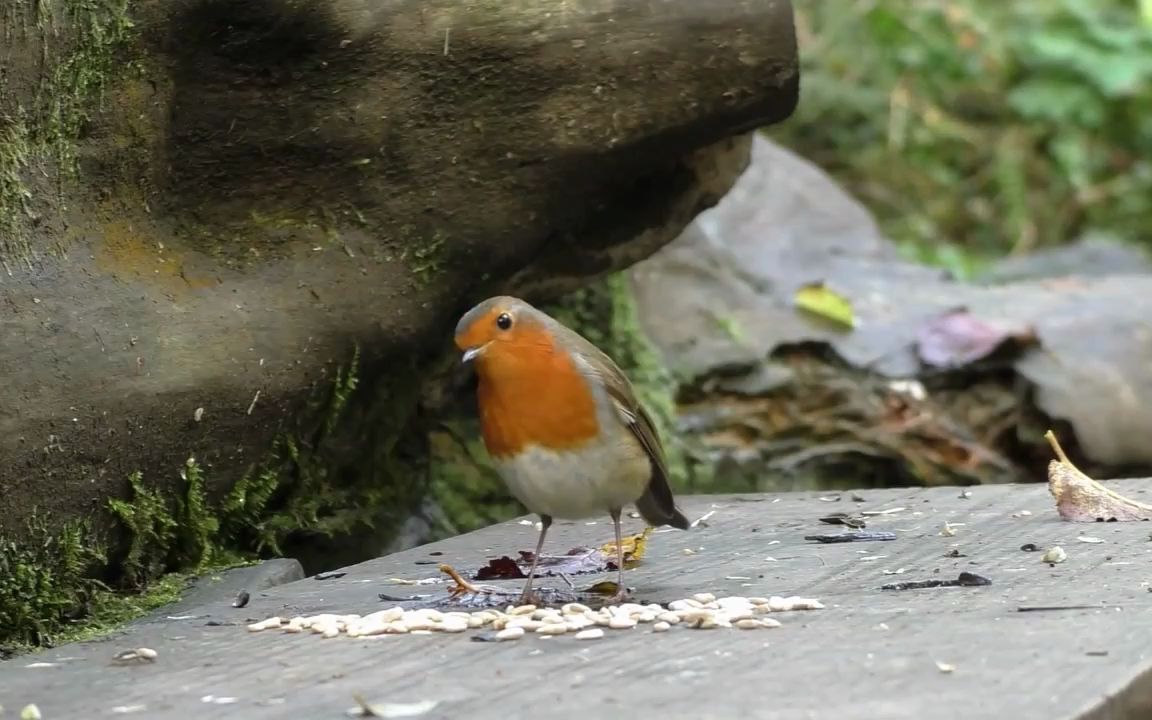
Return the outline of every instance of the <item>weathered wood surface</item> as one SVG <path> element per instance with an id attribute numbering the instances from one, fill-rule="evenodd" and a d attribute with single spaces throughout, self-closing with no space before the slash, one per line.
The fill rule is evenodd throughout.
<path id="1" fill-rule="evenodd" d="M 784 627 L 772 630 L 612 631 L 600 642 L 530 636 L 513 643 L 475 643 L 463 635 L 395 636 L 361 639 L 246 632 L 244 622 L 276 614 L 381 610 L 377 592 L 404 594 L 422 589 L 388 584 L 387 577 L 431 577 L 435 566 L 414 563 L 433 559 L 472 569 L 487 558 L 531 547 L 535 529 L 513 522 L 353 566 L 339 579 L 300 581 L 254 595 L 248 608 L 204 607 L 188 619 L 144 623 L 105 641 L 69 646 L 14 659 L 0 668 L 0 702 L 10 710 L 35 701 L 47 718 L 107 717 L 118 707 L 144 706 L 137 717 L 340 718 L 356 692 L 375 702 L 441 701 L 425 718 L 507 718 L 523 713 L 552 718 L 606 717 L 828 719 L 945 719 L 1090 720 L 1148 717 L 1152 704 L 1152 651 L 1146 638 L 1152 617 L 1148 586 L 1152 525 L 1142 523 L 1074 524 L 1058 520 L 1044 486 L 975 487 L 967 500 L 954 489 L 868 491 L 865 502 L 823 502 L 817 495 L 689 497 L 682 504 L 693 519 L 715 509 L 705 527 L 654 534 L 644 563 L 627 578 L 642 600 L 668 601 L 701 591 L 746 595 L 797 594 L 822 599 L 824 610 L 776 614 Z M 816 520 L 829 512 L 893 507 L 906 510 L 869 521 L 869 529 L 895 531 L 896 542 L 817 546 L 802 536 L 836 529 Z M 953 577 L 965 569 L 992 578 L 992 586 L 897 592 L 878 590 L 882 583 Z M 605 541 L 611 526 L 605 521 L 556 526 L 550 550 Z M 156 664 L 125 667 L 108 664 L 115 651 L 141 646 L 159 651 Z M 1051 567 L 1021 545 L 1064 546 L 1069 560 Z M 1102 609 L 1019 612 L 1019 606 L 1103 604 Z M 1116 482 L 1118 490 L 1147 500 L 1148 481 Z M 206 705 L 204 696 L 237 698 L 234 704 Z M 940 536 L 945 520 L 954 524 L 955 536 Z M 33 662 L 60 662 L 57 667 L 29 668 Z M 1100 538 L 1099 545 L 1078 541 L 1078 535 Z M 937 661 L 954 665 L 953 673 L 940 672 Z M 206 627 L 208 620 L 238 623 Z"/>

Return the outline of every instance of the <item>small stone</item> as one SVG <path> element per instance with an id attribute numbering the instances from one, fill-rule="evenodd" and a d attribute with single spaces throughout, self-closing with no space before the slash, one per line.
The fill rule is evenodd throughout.
<path id="1" fill-rule="evenodd" d="M 532 604 L 526 604 L 528 605 L 514 606 L 510 606 L 507 611 L 508 615 L 516 616 L 525 615 L 530 615 L 537 610 L 537 606 Z"/>
<path id="2" fill-rule="evenodd" d="M 693 595 L 691 599 L 699 603 L 704 604 L 710 603 L 716 601 L 716 597 L 713 593 L 697 593 Z"/>
<path id="3" fill-rule="evenodd" d="M 589 628 L 576 633 L 574 637 L 577 640 L 592 640 L 599 639 L 604 637 L 604 631 L 600 628 Z"/>
<path id="4" fill-rule="evenodd" d="M 608 623 L 608 627 L 612 629 L 629 629 L 634 628 L 637 624 L 636 620 L 629 617 L 619 616 L 613 616 Z"/>
<path id="5" fill-rule="evenodd" d="M 677 624 L 681 621 L 680 615 L 674 612 L 665 611 L 656 616 L 659 622 L 663 622 L 670 625 Z"/>
<path id="6" fill-rule="evenodd" d="M 671 628 L 671 624 L 667 622 L 663 621 L 659 621 L 654 623 L 652 627 L 653 632 L 666 632 Z"/>

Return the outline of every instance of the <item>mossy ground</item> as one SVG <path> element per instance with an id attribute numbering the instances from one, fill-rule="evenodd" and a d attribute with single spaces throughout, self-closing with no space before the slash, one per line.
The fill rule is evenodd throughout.
<path id="1" fill-rule="evenodd" d="M 0 655 L 23 651 L 39 646 L 90 639 L 177 598 L 186 580 L 182 574 L 170 574 L 157 579 L 142 592 L 120 593 L 94 577 L 105 561 L 104 545 L 85 522 L 71 522 L 55 528 L 48 518 L 33 518 L 19 537 L 0 537 Z"/>
<path id="2" fill-rule="evenodd" d="M 211 500 L 205 469 L 192 457 L 180 469 L 180 482 L 174 486 L 155 484 L 138 472 L 128 477 L 129 498 L 109 500 L 108 508 L 123 530 L 123 547 L 115 551 L 86 524 L 56 524 L 39 520 L 17 536 L 0 538 L 0 647 L 18 650 L 93 637 L 177 597 L 188 576 L 247 563 L 285 551 L 309 564 L 305 548 L 317 545 L 325 563 L 363 560 L 328 553 L 326 542 L 344 541 L 371 555 L 363 539 L 377 537 L 381 546 L 427 490 L 417 456 L 401 438 L 419 396 L 419 384 L 401 375 L 360 393 L 359 354 L 354 351 L 350 362 L 335 372 L 331 382 L 317 390 L 298 414 L 294 427 L 280 436 L 263 462 L 254 465 L 221 499 Z M 372 447 L 373 457 L 364 457 L 362 447 Z"/>

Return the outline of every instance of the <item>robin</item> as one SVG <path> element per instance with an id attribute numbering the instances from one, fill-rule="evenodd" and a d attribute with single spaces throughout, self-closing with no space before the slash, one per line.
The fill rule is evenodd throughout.
<path id="1" fill-rule="evenodd" d="M 587 339 L 521 299 L 503 295 L 483 301 L 463 315 L 456 328 L 455 343 L 463 353 L 463 362 L 473 362 L 477 371 L 479 416 L 483 439 L 493 464 L 513 495 L 542 521 L 534 558 L 522 594 L 522 602 L 530 602 L 534 575 L 548 530 L 554 519 L 582 519 L 606 512 L 613 519 L 617 549 L 618 591 L 615 602 L 627 596 L 623 580 L 622 508 L 634 502 L 641 516 L 653 527 L 665 525 L 687 530 L 690 524 L 674 503 L 662 446 L 649 415 L 637 400 L 630 382 L 615 363 Z"/>

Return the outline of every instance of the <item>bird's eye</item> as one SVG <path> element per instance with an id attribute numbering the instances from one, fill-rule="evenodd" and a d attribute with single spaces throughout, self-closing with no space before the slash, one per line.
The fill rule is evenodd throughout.
<path id="1" fill-rule="evenodd" d="M 501 313 L 496 320 L 497 327 L 502 330 L 507 330 L 512 327 L 513 322 L 512 317 L 507 313 Z"/>

